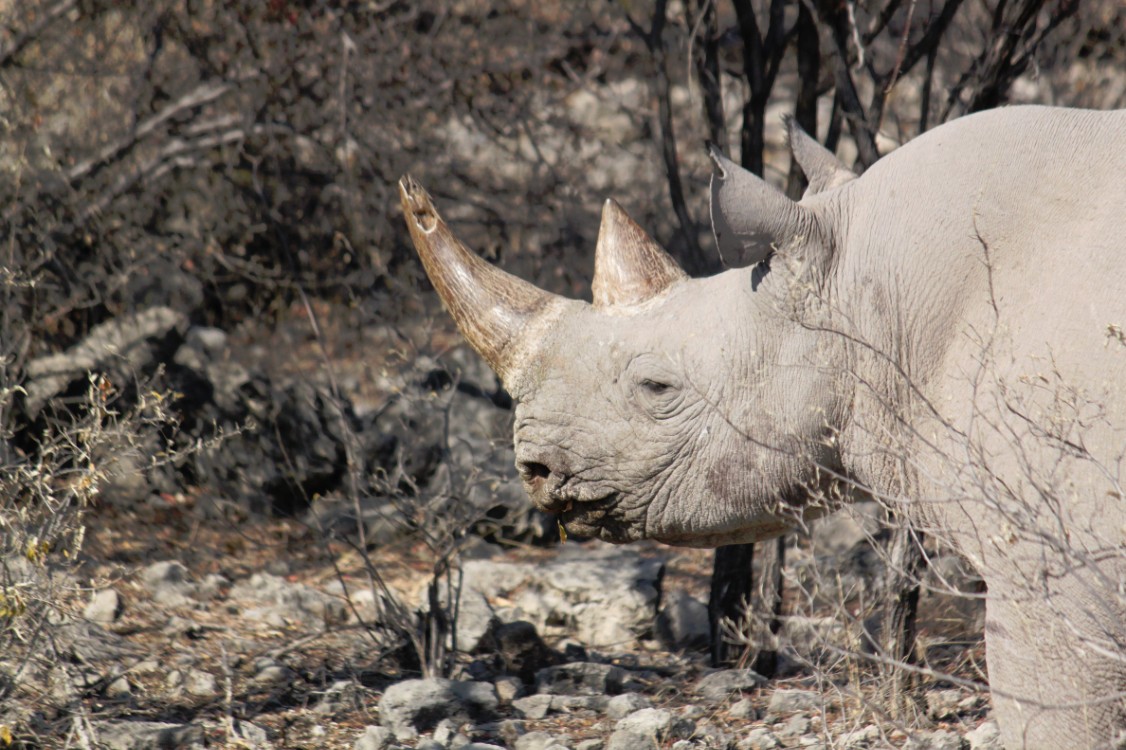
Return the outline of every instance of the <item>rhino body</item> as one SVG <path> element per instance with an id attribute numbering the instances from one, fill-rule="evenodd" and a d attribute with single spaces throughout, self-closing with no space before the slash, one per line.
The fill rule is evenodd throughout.
<path id="1" fill-rule="evenodd" d="M 516 462 L 534 503 L 559 515 L 569 531 L 619 543 L 648 537 L 677 545 L 709 546 L 765 539 L 830 510 L 838 487 L 855 484 L 959 551 L 980 571 L 988 586 L 986 637 L 990 686 L 1006 748 L 1110 747 L 1126 733 L 1126 137 L 1126 113 L 1018 107 L 973 115 L 944 125 L 891 153 L 855 180 L 799 133 L 792 148 L 812 179 L 806 197 L 795 203 L 716 154 L 712 209 L 719 244 L 754 264 L 704 279 L 691 279 L 612 202 L 604 210 L 590 304 L 549 295 L 486 264 L 455 240 L 421 188 L 407 177 L 400 186 L 409 228 L 432 281 L 465 335 L 497 371 L 516 400 Z"/>

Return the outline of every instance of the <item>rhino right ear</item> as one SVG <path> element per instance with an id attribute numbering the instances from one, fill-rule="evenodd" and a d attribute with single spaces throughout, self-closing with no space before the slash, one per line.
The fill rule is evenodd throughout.
<path id="1" fill-rule="evenodd" d="M 718 248 L 725 265 L 738 267 L 755 264 L 765 259 L 775 250 L 780 250 L 809 239 L 815 223 L 809 212 L 754 174 L 731 161 L 715 145 L 709 144 L 709 153 L 714 165 L 711 181 L 711 219 Z"/>
<path id="2" fill-rule="evenodd" d="M 787 115 L 783 118 L 787 133 L 787 137 L 793 157 L 801 167 L 809 183 L 805 195 L 810 196 L 839 186 L 855 179 L 856 175 L 843 164 L 838 158 L 815 139 L 805 132 L 792 116 Z"/>

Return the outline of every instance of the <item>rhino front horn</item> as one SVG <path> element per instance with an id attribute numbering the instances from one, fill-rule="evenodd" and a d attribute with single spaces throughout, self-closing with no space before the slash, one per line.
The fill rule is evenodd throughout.
<path id="1" fill-rule="evenodd" d="M 595 255 L 595 268 L 592 284 L 593 303 L 595 307 L 636 304 L 654 297 L 675 282 L 688 277 L 674 260 L 613 200 L 607 200 L 604 206 Z"/>
<path id="2" fill-rule="evenodd" d="M 435 209 L 428 193 L 409 174 L 399 181 L 401 204 L 414 246 L 432 283 L 459 329 L 473 348 L 479 353 L 506 383 L 515 375 L 523 352 L 525 335 L 534 320 L 558 298 L 487 263 L 463 245 L 454 235 Z"/>

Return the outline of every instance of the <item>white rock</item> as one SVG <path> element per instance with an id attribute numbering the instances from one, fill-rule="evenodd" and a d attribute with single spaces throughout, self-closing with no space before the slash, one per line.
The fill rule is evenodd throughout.
<path id="1" fill-rule="evenodd" d="M 118 594 L 112 587 L 96 591 L 92 594 L 91 599 L 84 610 L 84 616 L 91 621 L 103 624 L 113 623 L 119 615 L 121 608 L 121 602 Z"/>
<path id="2" fill-rule="evenodd" d="M 823 702 L 821 694 L 813 691 L 790 689 L 779 689 L 774 691 L 770 698 L 767 711 L 767 715 L 774 715 L 819 709 Z"/>
<path id="3" fill-rule="evenodd" d="M 634 712 L 651 706 L 650 700 L 641 694 L 633 693 L 626 693 L 626 694 L 615 696 L 608 701 L 606 712 L 608 718 L 617 720 L 621 719 Z"/>
<path id="4" fill-rule="evenodd" d="M 742 739 L 736 743 L 737 750 L 774 750 L 783 746 L 776 737 L 767 729 L 763 727 L 759 727 L 752 730 Z"/>
<path id="5" fill-rule="evenodd" d="M 383 727 L 370 725 L 365 728 L 363 733 L 358 737 L 353 745 L 353 750 L 386 750 L 391 744 L 393 740 L 393 736 L 390 730 Z"/>
<path id="6" fill-rule="evenodd" d="M 971 750 L 1002 750 L 1002 746 L 999 729 L 996 721 L 990 719 L 984 722 L 975 729 L 966 734 L 965 738 L 969 743 Z"/>

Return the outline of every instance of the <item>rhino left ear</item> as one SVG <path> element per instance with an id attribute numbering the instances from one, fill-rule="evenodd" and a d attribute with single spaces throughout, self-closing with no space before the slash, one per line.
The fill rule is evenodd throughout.
<path id="1" fill-rule="evenodd" d="M 711 218 L 719 252 L 727 265 L 738 267 L 752 265 L 765 259 L 775 250 L 783 250 L 798 242 L 803 244 L 810 238 L 816 224 L 811 213 L 754 174 L 731 161 L 717 147 L 709 144 L 709 153 L 714 165 L 711 181 Z"/>
<path id="2" fill-rule="evenodd" d="M 677 281 L 688 277 L 678 264 L 612 199 L 605 202 L 595 254 L 595 269 L 592 283 L 593 303 L 595 307 L 637 304 L 655 296 Z"/>
<path id="3" fill-rule="evenodd" d="M 783 119 L 787 134 L 787 139 L 793 156 L 803 170 L 808 182 L 806 197 L 837 187 L 855 179 L 856 175 L 843 164 L 835 155 L 807 133 L 792 116 L 786 115 Z"/>

